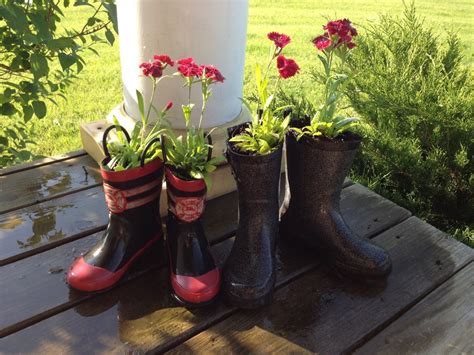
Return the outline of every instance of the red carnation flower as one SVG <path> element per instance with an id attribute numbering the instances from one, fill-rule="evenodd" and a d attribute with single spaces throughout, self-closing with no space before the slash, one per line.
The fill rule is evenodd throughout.
<path id="1" fill-rule="evenodd" d="M 323 35 L 321 35 L 317 37 L 312 40 L 313 44 L 320 50 L 323 50 L 331 46 L 332 44 L 332 43 L 331 39 L 327 37 L 329 35 L 326 33 Z"/>
<path id="2" fill-rule="evenodd" d="M 179 60 L 178 61 L 178 70 L 183 76 L 188 77 L 200 77 L 202 74 L 202 68 L 195 63 L 193 58 L 187 58 Z"/>
<path id="3" fill-rule="evenodd" d="M 194 63 L 194 59 L 191 57 L 187 58 L 186 58 L 178 60 L 177 63 L 183 65 L 190 64 Z"/>
<path id="4" fill-rule="evenodd" d="M 156 55 L 153 57 L 155 61 L 158 61 L 164 64 L 171 66 L 171 67 L 174 66 L 175 62 L 167 55 Z"/>
<path id="5" fill-rule="evenodd" d="M 269 39 L 275 43 L 276 47 L 282 49 L 291 42 L 291 38 L 288 35 L 282 34 L 275 32 L 271 32 L 267 34 L 268 39 Z"/>
<path id="6" fill-rule="evenodd" d="M 166 106 L 165 109 L 165 111 L 169 111 L 173 106 L 173 102 L 171 101 L 169 101 Z"/>
<path id="7" fill-rule="evenodd" d="M 142 70 L 143 74 L 146 76 L 150 76 L 154 78 L 158 78 L 162 76 L 163 72 L 162 64 L 159 62 L 151 62 L 153 63 L 148 62 L 144 62 L 139 66 Z"/>
<path id="8" fill-rule="evenodd" d="M 298 73 L 300 68 L 294 60 L 285 58 L 283 55 L 279 55 L 277 59 L 277 67 L 279 71 L 280 76 L 284 79 L 290 78 Z"/>
<path id="9" fill-rule="evenodd" d="M 356 44 L 352 42 L 348 43 L 347 42 L 347 47 L 350 49 L 354 49 L 352 48 L 356 47 Z"/>
<path id="10" fill-rule="evenodd" d="M 207 79 L 208 78 L 212 79 L 212 82 L 224 82 L 225 78 L 218 69 L 211 65 L 205 65 L 201 66 L 201 71 L 205 71 L 205 75 Z"/>
<path id="11" fill-rule="evenodd" d="M 358 35 L 357 31 L 352 25 L 351 21 L 347 19 L 342 19 L 340 20 L 330 21 L 326 24 L 328 25 L 323 26 L 323 29 L 327 31 L 331 36 L 336 35 L 340 37 L 344 37 L 348 35 L 352 36 L 356 36 Z"/>

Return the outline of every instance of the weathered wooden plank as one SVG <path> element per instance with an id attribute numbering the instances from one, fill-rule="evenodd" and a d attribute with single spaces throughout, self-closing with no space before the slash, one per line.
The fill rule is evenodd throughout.
<path id="1" fill-rule="evenodd" d="M 73 293 L 77 295 L 71 300 L 71 292 L 65 281 L 65 274 L 70 264 L 78 255 L 91 247 L 100 235 L 99 233 L 58 247 L 5 266 L 0 269 L 0 285 L 8 285 L 8 287 L 0 287 L 0 297 L 2 304 L 0 311 L 0 336 L 7 334 L 48 315 L 69 307 L 78 302 L 87 298 L 86 294 Z M 203 219 L 203 224 L 210 242 L 214 243 L 232 235 L 236 228 L 237 220 L 237 207 L 236 194 L 235 192 L 213 200 L 208 203 Z"/>
<path id="2" fill-rule="evenodd" d="M 88 308 L 88 314 L 95 314 L 90 317 L 79 317 L 76 309 L 63 312 L 32 326 L 7 337 L 0 344 L 6 347 L 24 343 L 22 339 L 42 339 L 41 344 L 33 342 L 16 351 L 41 351 L 55 352 L 74 349 L 87 352 L 107 345 L 107 351 L 121 351 L 131 348 L 141 350 L 165 350 L 187 339 L 212 324 L 232 314 L 237 310 L 218 304 L 213 308 L 190 311 L 177 306 L 165 295 L 160 295 L 151 281 L 140 281 L 144 276 L 139 279 L 107 294 L 81 304 L 81 309 Z M 380 229 L 385 229 L 409 215 L 407 211 L 387 201 L 381 197 L 369 204 L 360 205 L 360 201 L 365 201 L 365 194 L 344 190 L 343 194 L 349 194 L 343 198 L 341 207 L 346 214 L 345 217 L 350 226 L 354 226 L 355 230 L 366 238 L 373 230 L 366 227 L 373 222 L 373 217 L 366 211 L 371 210 L 386 209 L 388 217 L 376 222 Z M 282 286 L 316 266 L 318 262 L 313 256 L 310 250 L 302 250 L 296 246 L 286 246 L 278 250 L 278 284 Z M 121 322 L 125 318 L 117 317 L 118 307 L 104 312 L 101 305 L 106 304 L 107 297 L 131 300 L 136 303 L 134 313 L 138 315 L 132 317 L 126 322 Z M 150 278 L 160 285 L 166 283 L 167 271 L 155 270 Z M 59 339 L 72 339 L 63 344 L 51 338 L 53 333 Z M 364 188 L 359 186 L 357 191 L 365 190 L 367 194 L 374 194 Z M 81 334 L 80 336 L 71 338 L 71 334 Z M 117 327 L 122 329 L 117 337 Z M 358 220 L 365 219 L 365 225 Z M 115 296 L 109 296 L 113 292 Z"/>
<path id="3" fill-rule="evenodd" d="M 105 204 L 104 194 L 101 185 L 81 192 L 71 194 L 55 199 L 0 215 L 0 266 L 10 263 L 45 250 L 52 248 L 79 238 L 85 235 L 94 233 L 105 228 L 108 221 L 108 210 Z"/>
<path id="4" fill-rule="evenodd" d="M 0 213 L 4 213 L 41 202 L 66 195 L 70 193 L 87 189 L 99 185 L 102 181 L 97 163 L 88 156 L 81 156 L 75 158 L 18 172 L 12 175 L 0 176 Z"/>
<path id="5" fill-rule="evenodd" d="M 305 351 L 326 354 L 348 352 L 397 317 L 447 279 L 454 273 L 474 259 L 474 251 L 468 247 L 447 236 L 442 232 L 416 218 L 413 217 L 374 238 L 376 243 L 388 249 L 393 261 L 393 270 L 386 283 L 366 284 L 332 277 L 332 271 L 325 268 L 319 268 L 285 287 L 277 292 L 275 302 L 268 308 L 255 313 L 239 313 L 212 327 L 174 349 L 174 353 L 204 353 L 208 352 L 243 353 L 289 353 Z"/>
<path id="6" fill-rule="evenodd" d="M 98 186 L 84 191 L 67 195 L 53 200 L 30 206 L 4 214 L 0 216 L 0 266 L 4 265 L 69 242 L 104 229 L 108 222 L 108 210 L 106 206 L 102 187 Z M 206 213 L 205 226 L 210 230 L 214 230 L 216 235 L 220 238 L 229 236 L 230 227 L 221 221 L 228 216 L 226 209 L 215 209 L 213 202 L 208 207 L 211 211 Z M 224 207 L 228 205 L 236 216 L 237 205 L 235 192 L 220 197 Z M 162 196 L 165 200 L 167 196 Z"/>
<path id="7" fill-rule="evenodd" d="M 401 317 L 357 350 L 356 354 L 451 354 L 474 354 L 474 342 L 472 338 L 474 330 L 474 263 L 471 263 L 435 290 Z"/>
<path id="8" fill-rule="evenodd" d="M 58 162 L 64 161 L 69 159 L 78 157 L 83 156 L 87 154 L 84 150 L 79 150 L 70 152 L 63 154 L 45 158 L 22 164 L 18 164 L 7 168 L 0 168 L 0 176 L 4 176 L 9 175 L 26 170 L 33 169 L 42 166 L 47 165 Z"/>

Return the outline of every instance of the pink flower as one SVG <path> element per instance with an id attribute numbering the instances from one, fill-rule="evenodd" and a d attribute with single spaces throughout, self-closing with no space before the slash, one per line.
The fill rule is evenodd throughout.
<path id="1" fill-rule="evenodd" d="M 340 37 L 343 37 L 349 34 L 351 36 L 357 36 L 357 31 L 352 25 L 351 21 L 347 19 L 339 19 L 341 20 L 330 21 L 324 26 L 323 27 L 324 30 L 327 30 L 330 35 L 336 35 Z"/>
<path id="2" fill-rule="evenodd" d="M 173 66 L 174 66 L 175 62 L 167 55 L 156 55 L 153 57 L 155 61 L 158 61 L 166 65 Z"/>
<path id="3" fill-rule="evenodd" d="M 205 75 L 207 79 L 208 78 L 212 79 L 212 82 L 224 82 L 225 78 L 218 69 L 211 65 L 205 65 L 201 66 L 201 71 L 205 71 Z"/>
<path id="4" fill-rule="evenodd" d="M 193 58 L 187 58 L 179 60 L 178 61 L 178 70 L 183 76 L 188 77 L 200 77 L 202 74 L 202 68 L 195 63 Z"/>
<path id="5" fill-rule="evenodd" d="M 144 75 L 149 77 L 150 76 L 154 78 L 158 78 L 162 76 L 163 72 L 163 68 L 161 63 L 159 62 L 143 62 L 139 67 L 141 68 Z"/>
<path id="6" fill-rule="evenodd" d="M 173 67 L 174 63 L 168 55 L 155 55 L 153 58 L 153 62 L 144 62 L 139 66 L 142 70 L 143 74 L 146 76 L 150 76 L 154 78 L 158 78 L 162 76 L 164 69 L 169 65 Z"/>
<path id="7" fill-rule="evenodd" d="M 169 101 L 165 107 L 165 111 L 169 111 L 173 106 L 173 102 L 171 101 Z"/>
<path id="8" fill-rule="evenodd" d="M 330 38 L 328 38 L 328 34 L 326 33 L 323 35 L 321 35 L 317 37 L 312 40 L 313 44 L 320 50 L 323 50 L 331 46 L 332 44 L 332 42 Z"/>
<path id="9" fill-rule="evenodd" d="M 280 76 L 284 79 L 290 78 L 298 73 L 300 69 L 296 62 L 292 59 L 288 59 L 283 56 L 284 55 L 279 55 L 277 58 L 277 67 L 279 71 Z"/>
<path id="10" fill-rule="evenodd" d="M 275 32 L 271 32 L 267 34 L 268 39 L 269 39 L 274 42 L 276 47 L 282 49 L 286 46 L 291 42 L 291 38 L 288 35 L 282 34 Z"/>
<path id="11" fill-rule="evenodd" d="M 347 19 L 339 19 L 341 20 L 330 21 L 322 28 L 327 31 L 322 35 L 317 37 L 312 41 L 319 50 L 323 50 L 329 47 L 334 44 L 334 49 L 342 45 L 346 45 L 348 49 L 353 49 L 356 45 L 352 41 L 354 37 L 358 35 L 357 31 L 352 25 L 351 21 Z"/>

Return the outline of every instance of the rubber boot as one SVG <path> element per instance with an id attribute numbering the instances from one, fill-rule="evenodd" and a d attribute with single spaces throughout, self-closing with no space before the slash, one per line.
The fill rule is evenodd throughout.
<path id="1" fill-rule="evenodd" d="M 272 298 L 276 277 L 275 256 L 276 241 L 278 237 L 279 191 L 279 185 L 282 151 L 282 147 L 270 154 L 261 156 L 254 156 L 239 154 L 233 150 L 228 142 L 226 154 L 228 160 L 232 167 L 234 176 L 237 183 L 239 202 L 239 222 L 233 247 L 224 267 L 224 277 L 223 290 L 226 301 L 236 307 L 250 309 L 259 307 L 269 304 Z"/>
<path id="2" fill-rule="evenodd" d="M 370 278 L 386 276 L 391 270 L 391 259 L 385 251 L 368 240 L 357 236 L 347 225 L 341 215 L 339 203 L 343 182 L 348 173 L 361 142 L 361 138 L 353 133 L 346 134 L 346 139 L 333 141 L 323 138 L 315 139 L 311 137 L 303 137 L 297 142 L 294 132 L 290 131 L 286 136 L 287 165 L 287 173 L 290 192 L 286 197 L 290 197 L 288 208 L 281 219 L 280 232 L 283 237 L 296 241 L 302 241 L 307 245 L 315 248 L 320 256 L 346 274 Z M 355 209 L 352 213 L 358 213 Z"/>
<path id="3" fill-rule="evenodd" d="M 174 174 L 170 169 L 166 168 L 166 175 L 168 199 L 167 238 L 167 244 L 170 261 L 170 275 L 172 291 L 172 296 L 180 303 L 186 306 L 195 307 L 204 306 L 212 303 L 218 294 L 221 284 L 221 271 L 217 268 L 202 226 L 201 219 L 205 207 L 206 187 L 204 180 L 195 180 L 189 181 L 181 179 Z"/>
<path id="4" fill-rule="evenodd" d="M 97 244 L 85 254 L 77 259 L 68 270 L 67 280 L 70 286 L 81 291 L 101 291 L 109 288 L 117 283 L 139 256 L 152 247 L 158 242 L 162 243 L 162 230 L 159 209 L 159 202 L 162 184 L 164 168 L 163 162 L 158 158 L 144 166 L 118 172 L 101 169 L 106 202 L 110 213 L 110 219 L 106 230 Z"/>

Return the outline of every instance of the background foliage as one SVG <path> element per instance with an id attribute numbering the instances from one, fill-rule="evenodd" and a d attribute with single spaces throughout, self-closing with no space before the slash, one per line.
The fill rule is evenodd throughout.
<path id="1" fill-rule="evenodd" d="M 73 2 L 69 0 L 2 0 L 0 4 L 0 114 L 2 118 L 13 116 L 14 119 L 2 123 L 0 133 L 0 166 L 33 158 L 26 144 L 34 142 L 28 131 L 27 123 L 34 117 L 42 120 L 47 114 L 47 100 L 56 105 L 58 98 L 64 98 L 64 91 L 84 68 L 86 62 L 82 55 L 87 51 L 95 52 L 93 45 L 103 41 L 101 33 L 110 44 L 114 44 L 113 28 L 116 24 L 116 12 L 113 0 L 77 0 Z M 71 6 L 88 8 L 88 15 L 81 27 L 61 27 L 65 9 Z"/>
<path id="2" fill-rule="evenodd" d="M 366 123 L 364 148 L 356 161 L 354 174 L 366 185 L 385 196 L 406 207 L 416 214 L 442 229 L 450 231 L 474 247 L 474 164 L 472 160 L 474 148 L 474 78 L 469 68 L 463 65 L 463 58 L 458 36 L 448 33 L 444 39 L 439 38 L 428 25 L 424 24 L 412 6 L 406 9 L 403 17 L 383 16 L 380 21 L 368 27 L 358 41 L 359 46 L 352 58 L 352 65 L 358 72 L 348 91 L 348 97 L 353 107 Z"/>

